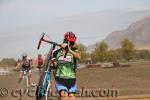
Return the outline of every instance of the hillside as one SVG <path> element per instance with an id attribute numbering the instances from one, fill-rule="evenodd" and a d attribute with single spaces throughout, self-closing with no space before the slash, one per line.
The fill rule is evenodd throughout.
<path id="1" fill-rule="evenodd" d="M 107 42 L 110 48 L 116 48 L 120 47 L 120 42 L 125 38 L 127 38 L 133 42 L 136 48 L 143 48 L 150 49 L 150 17 L 146 17 L 148 18 L 145 18 L 134 23 L 130 25 L 127 29 L 119 31 L 115 31 L 109 34 L 109 35 L 103 40 Z"/>

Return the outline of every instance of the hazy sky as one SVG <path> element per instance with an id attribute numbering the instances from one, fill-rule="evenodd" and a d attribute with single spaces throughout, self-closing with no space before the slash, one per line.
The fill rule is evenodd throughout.
<path id="1" fill-rule="evenodd" d="M 36 50 L 37 44 L 39 38 L 41 33 L 44 32 L 48 34 L 50 39 L 59 43 L 62 41 L 63 35 L 66 31 L 72 31 L 76 33 L 78 37 L 78 42 L 82 43 L 86 45 L 94 44 L 96 42 L 103 40 L 107 35 L 113 31 L 124 29 L 128 27 L 132 23 L 144 17 L 150 16 L 150 0 L 0 0 L 0 47 L 1 45 L 0 54 L 0 59 L 4 57 L 13 57 L 18 58 L 22 52 L 27 52 L 31 57 L 35 57 L 39 53 L 43 54 L 47 52 L 48 48 L 46 45 L 42 46 L 41 50 Z"/>

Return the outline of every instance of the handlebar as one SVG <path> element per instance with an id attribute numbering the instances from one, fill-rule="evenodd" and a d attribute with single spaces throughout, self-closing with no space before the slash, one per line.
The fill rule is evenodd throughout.
<path id="1" fill-rule="evenodd" d="M 44 37 L 45 33 L 43 33 L 42 36 L 39 41 L 37 49 L 39 49 L 42 41 Z"/>
<path id="2" fill-rule="evenodd" d="M 39 49 L 42 42 L 43 41 L 57 46 L 61 46 L 61 45 L 55 42 L 44 39 L 45 33 L 43 33 L 42 36 L 39 41 L 37 49 Z"/>

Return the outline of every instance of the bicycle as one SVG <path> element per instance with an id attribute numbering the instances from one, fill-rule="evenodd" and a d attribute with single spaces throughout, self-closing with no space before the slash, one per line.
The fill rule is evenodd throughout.
<path id="1" fill-rule="evenodd" d="M 29 88 L 28 90 L 29 86 L 29 82 L 28 84 L 29 81 L 27 73 L 27 70 L 24 70 L 23 72 L 23 76 L 21 82 L 22 80 L 23 86 L 23 92 L 24 94 L 28 93 L 28 92 Z"/>
<path id="2" fill-rule="evenodd" d="M 49 100 L 47 99 L 51 96 L 49 96 L 51 88 L 50 89 L 51 85 L 51 79 L 52 81 L 51 75 L 52 77 L 51 72 L 51 70 L 49 66 L 49 63 L 51 63 L 53 50 L 54 50 L 56 46 L 61 46 L 61 45 L 55 42 L 49 41 L 44 39 L 44 37 L 45 33 L 43 33 L 38 45 L 37 49 L 39 49 L 42 41 L 49 43 L 52 45 L 51 49 L 50 49 L 46 59 L 43 65 L 43 69 L 44 68 L 41 76 L 40 77 L 38 85 L 36 91 L 36 100 Z"/>

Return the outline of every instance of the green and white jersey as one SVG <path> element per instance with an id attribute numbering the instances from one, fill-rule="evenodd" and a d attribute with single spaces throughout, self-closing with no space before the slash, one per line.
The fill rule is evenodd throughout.
<path id="1" fill-rule="evenodd" d="M 66 55 L 66 57 L 64 57 L 62 50 L 58 50 L 56 54 L 54 53 L 56 55 L 54 55 L 57 61 L 57 64 L 56 77 L 68 79 L 76 78 L 76 74 L 75 71 L 76 63 L 75 65 L 76 61 L 75 62 L 76 58 L 74 58 L 74 56 L 68 51 Z M 76 52 L 78 52 L 78 49 L 73 50 Z"/>

